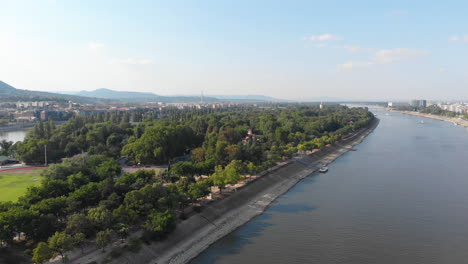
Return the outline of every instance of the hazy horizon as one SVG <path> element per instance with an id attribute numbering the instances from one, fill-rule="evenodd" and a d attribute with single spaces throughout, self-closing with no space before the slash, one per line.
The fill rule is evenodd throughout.
<path id="1" fill-rule="evenodd" d="M 450 1 L 442 3 L 395 1 L 384 3 L 372 1 L 295 1 L 287 4 L 281 1 L 225 1 L 169 2 L 143 1 L 130 2 L 118 1 L 81 1 L 77 2 L 56 0 L 30 1 L 16 1 L 0 0 L 3 14 L 0 18 L 0 80 L 20 89 L 55 92 L 90 90 L 105 88 L 120 91 L 150 92 L 160 95 L 198 95 L 203 91 L 205 95 L 264 95 L 282 99 L 303 100 L 324 97 L 340 98 L 346 100 L 407 100 L 414 98 L 433 100 L 468 100 L 468 55 L 468 20 L 464 11 L 468 9 L 468 2 Z"/>

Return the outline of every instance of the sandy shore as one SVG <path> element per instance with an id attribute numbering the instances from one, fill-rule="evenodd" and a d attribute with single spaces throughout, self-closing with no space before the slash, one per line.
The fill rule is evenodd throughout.
<path id="1" fill-rule="evenodd" d="M 446 121 L 451 122 L 456 124 L 461 125 L 465 127 L 468 127 L 468 120 L 465 120 L 461 118 L 453 118 L 444 116 L 429 114 L 421 113 L 417 112 L 403 111 L 391 110 L 394 112 L 416 116 L 418 116 L 435 119 L 443 121 Z"/>
<path id="2" fill-rule="evenodd" d="M 310 175 L 317 172 L 321 164 L 329 164 L 342 155 L 352 149 L 354 145 L 358 144 L 378 126 L 377 118 L 372 125 L 337 143 L 312 154 L 294 158 L 260 178 L 244 187 L 227 198 L 217 201 L 203 209 L 201 213 L 195 215 L 180 223 L 177 228 L 168 238 L 161 242 L 153 243 L 149 245 L 144 244 L 141 250 L 134 254 L 125 254 L 121 257 L 113 260 L 109 263 L 149 263 L 153 264 L 172 263 L 187 263 L 215 242 L 246 223 L 253 218 L 263 213 L 272 202 L 286 192 L 301 180 Z M 100 254 L 93 254 L 87 257 L 78 259 L 72 263 L 88 263 L 92 261 L 101 262 L 104 256 Z"/>

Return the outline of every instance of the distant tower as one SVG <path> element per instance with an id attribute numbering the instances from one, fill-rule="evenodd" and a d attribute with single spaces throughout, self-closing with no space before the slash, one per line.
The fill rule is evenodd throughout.
<path id="1" fill-rule="evenodd" d="M 323 109 L 323 102 L 321 102 L 319 108 L 322 109 Z"/>
<path id="2" fill-rule="evenodd" d="M 69 103 L 69 107 L 70 109 L 74 106 L 73 105 L 72 101 L 67 102 Z"/>
<path id="3" fill-rule="evenodd" d="M 48 119 L 48 115 L 46 111 L 42 110 L 44 111 L 41 111 L 40 115 L 40 119 L 44 121 L 46 121 Z"/>
<path id="4" fill-rule="evenodd" d="M 205 103 L 204 102 L 204 98 L 203 89 L 201 92 L 201 104 Z"/>

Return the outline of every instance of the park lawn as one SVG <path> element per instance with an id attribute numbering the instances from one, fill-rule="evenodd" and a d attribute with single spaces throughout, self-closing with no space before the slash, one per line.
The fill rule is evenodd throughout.
<path id="1" fill-rule="evenodd" d="M 21 196 L 25 193 L 27 187 L 32 186 L 39 185 L 41 181 L 42 177 L 40 175 L 44 169 L 36 169 L 25 169 L 10 171 L 0 171 L 0 201 L 11 201 L 15 202 Z M 36 178 L 36 181 L 33 180 Z"/>

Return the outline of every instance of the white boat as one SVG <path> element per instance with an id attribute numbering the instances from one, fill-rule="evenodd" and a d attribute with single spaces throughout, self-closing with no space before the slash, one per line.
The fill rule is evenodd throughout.
<path id="1" fill-rule="evenodd" d="M 424 121 L 422 120 L 419 122 L 422 124 L 424 124 Z"/>
<path id="2" fill-rule="evenodd" d="M 326 173 L 328 171 L 328 167 L 321 167 L 319 170 L 320 173 Z"/>

